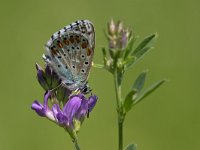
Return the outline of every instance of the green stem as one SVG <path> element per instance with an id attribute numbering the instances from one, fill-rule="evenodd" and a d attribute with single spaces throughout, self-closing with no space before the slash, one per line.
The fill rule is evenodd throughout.
<path id="1" fill-rule="evenodd" d="M 117 109 L 118 113 L 120 111 L 121 103 L 121 86 L 118 82 L 118 76 L 116 72 L 114 76 L 115 83 L 115 87 L 116 97 Z"/>
<path id="2" fill-rule="evenodd" d="M 123 125 L 124 117 L 122 112 L 123 112 L 122 104 L 121 89 L 121 83 L 119 83 L 118 78 L 117 70 L 114 75 L 115 84 L 116 100 L 117 105 L 118 121 L 118 150 L 123 150 Z"/>
<path id="3" fill-rule="evenodd" d="M 123 149 L 123 122 L 119 122 L 118 120 L 118 137 L 119 135 L 118 139 L 119 137 L 118 142 L 118 149 L 121 150 Z"/>
<path id="4" fill-rule="evenodd" d="M 77 139 L 76 139 L 74 140 L 73 141 L 74 145 L 76 149 L 76 150 L 80 150 L 80 148 L 78 144 Z"/>

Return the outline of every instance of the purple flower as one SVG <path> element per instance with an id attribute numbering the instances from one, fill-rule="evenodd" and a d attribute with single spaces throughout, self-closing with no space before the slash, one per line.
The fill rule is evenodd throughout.
<path id="1" fill-rule="evenodd" d="M 95 105 L 97 100 L 97 97 L 94 95 L 90 96 L 89 99 L 85 99 L 87 98 L 82 94 L 78 94 L 80 95 L 75 95 L 70 97 L 70 98 L 64 106 L 62 110 L 60 108 L 58 104 L 54 104 L 52 108 L 53 113 L 55 118 L 59 125 L 63 126 L 65 128 L 75 129 L 76 128 L 75 123 L 77 121 L 81 123 L 82 123 L 85 118 L 88 114 L 90 112 L 91 112 Z"/>
<path id="2" fill-rule="evenodd" d="M 51 93 L 50 91 L 49 91 L 45 93 L 44 99 L 44 103 L 43 105 L 36 100 L 33 103 L 31 107 L 39 116 L 48 118 L 50 120 L 61 126 L 69 132 L 72 137 L 73 137 L 74 134 L 78 131 L 81 124 L 85 118 L 87 116 L 88 116 L 94 107 L 97 101 L 97 96 L 93 95 L 88 98 L 88 99 L 82 94 L 75 95 L 71 96 L 62 109 L 60 108 L 59 104 L 53 104 L 52 109 L 48 107 L 48 100 L 50 99 Z"/>
<path id="3" fill-rule="evenodd" d="M 43 105 L 39 102 L 36 100 L 32 103 L 31 107 L 38 115 L 42 117 L 46 117 L 52 121 L 56 122 L 55 121 L 55 119 L 52 111 L 48 106 L 48 100 L 50 97 L 50 93 L 49 91 L 45 93 L 44 98 L 44 105 Z"/>

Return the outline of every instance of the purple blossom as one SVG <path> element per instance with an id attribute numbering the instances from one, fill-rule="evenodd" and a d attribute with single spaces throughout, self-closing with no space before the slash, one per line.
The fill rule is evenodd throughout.
<path id="1" fill-rule="evenodd" d="M 55 118 L 59 125 L 60 125 L 67 128 L 74 129 L 75 127 L 74 121 L 80 121 L 81 124 L 83 120 L 84 120 L 87 115 L 94 107 L 96 103 L 97 99 L 98 98 L 94 95 L 90 96 L 89 99 L 85 99 L 87 98 L 82 94 L 78 94 L 80 95 L 75 95 L 70 97 L 70 98 L 64 106 L 62 110 L 60 108 L 58 104 L 54 104 L 52 108 L 53 113 Z"/>
<path id="2" fill-rule="evenodd" d="M 50 93 L 49 91 L 45 93 L 44 98 L 44 105 L 43 105 L 39 102 L 36 100 L 32 103 L 31 107 L 38 115 L 42 117 L 46 117 L 52 121 L 56 122 L 55 121 L 55 119 L 53 113 L 49 107 L 48 106 L 48 100 L 50 97 Z"/>
<path id="3" fill-rule="evenodd" d="M 52 92 L 49 91 L 45 93 L 44 99 L 44 103 L 43 105 L 36 100 L 33 103 L 31 107 L 39 116 L 44 117 L 45 117 L 63 127 L 69 131 L 69 130 L 72 131 L 77 128 L 76 127 L 75 122 L 79 121 L 81 124 L 90 111 L 91 112 L 95 105 L 97 101 L 97 96 L 93 95 L 88 98 L 88 99 L 82 94 L 75 95 L 71 96 L 67 102 L 61 110 L 60 106 L 58 104 L 54 104 L 52 107 L 52 109 L 50 109 L 48 105 L 48 101 Z"/>

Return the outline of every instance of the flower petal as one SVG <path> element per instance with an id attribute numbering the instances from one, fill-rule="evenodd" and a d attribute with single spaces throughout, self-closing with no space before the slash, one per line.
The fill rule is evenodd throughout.
<path id="1" fill-rule="evenodd" d="M 58 104 L 54 104 L 52 107 L 52 111 L 55 119 L 56 119 L 57 122 L 59 122 L 59 118 L 58 120 L 57 116 L 59 113 L 62 114 L 62 112 Z"/>
<path id="2" fill-rule="evenodd" d="M 44 97 L 44 107 L 46 110 L 49 109 L 48 106 L 48 99 L 50 98 L 51 92 L 50 91 L 46 91 Z"/>
<path id="3" fill-rule="evenodd" d="M 88 102 L 88 109 L 90 113 L 96 104 L 98 97 L 95 95 L 93 95 L 89 97 Z"/>
<path id="4" fill-rule="evenodd" d="M 39 102 L 36 100 L 32 103 L 31 108 L 36 111 L 37 114 L 43 117 L 45 116 L 49 117 L 46 115 L 49 114 L 50 109 L 48 107 L 48 100 L 50 96 L 50 92 L 46 92 L 44 96 L 44 105 L 43 105 Z"/>
<path id="5" fill-rule="evenodd" d="M 80 108 L 79 109 L 77 112 L 75 118 L 76 116 L 76 119 L 80 120 L 82 123 L 83 118 L 84 119 L 88 112 L 88 99 L 87 101 L 84 97 L 84 99 L 82 99 Z"/>
<path id="6" fill-rule="evenodd" d="M 73 119 L 75 115 L 79 109 L 80 108 L 82 99 L 80 97 L 82 96 L 78 95 L 74 95 L 76 96 L 72 96 L 65 105 L 63 109 L 63 114 L 68 118 L 69 124 L 73 129 Z"/>
<path id="7" fill-rule="evenodd" d="M 52 111 L 55 116 L 59 113 L 63 113 L 62 112 L 58 104 L 54 104 L 52 107 Z"/>
<path id="8" fill-rule="evenodd" d="M 40 116 L 45 117 L 46 115 L 45 114 L 45 110 L 42 104 L 36 100 L 32 103 L 31 108 L 31 109 L 35 110 L 36 113 Z"/>
<path id="9" fill-rule="evenodd" d="M 44 70 L 43 70 L 41 66 L 39 66 L 36 62 L 37 76 L 38 81 L 42 87 L 46 90 L 50 89 L 48 88 L 49 86 L 47 82 L 47 81 Z"/>
<path id="10" fill-rule="evenodd" d="M 46 64 L 45 71 L 45 72 L 47 76 L 51 76 L 52 75 L 52 71 L 50 67 L 47 65 Z"/>

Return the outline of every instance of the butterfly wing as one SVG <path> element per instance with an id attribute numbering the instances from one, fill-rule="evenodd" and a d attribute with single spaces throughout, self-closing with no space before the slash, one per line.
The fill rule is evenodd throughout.
<path id="1" fill-rule="evenodd" d="M 46 45 L 47 55 L 44 55 L 43 57 L 47 64 L 52 67 L 55 72 L 59 75 L 62 80 L 62 81 L 69 89 L 74 90 L 79 88 L 80 89 L 85 87 L 92 63 L 93 54 L 94 54 L 95 41 L 95 37 L 94 28 L 91 22 L 86 20 L 80 20 L 82 21 L 77 21 L 65 27 L 59 31 L 53 34 L 51 38 L 47 43 Z"/>

